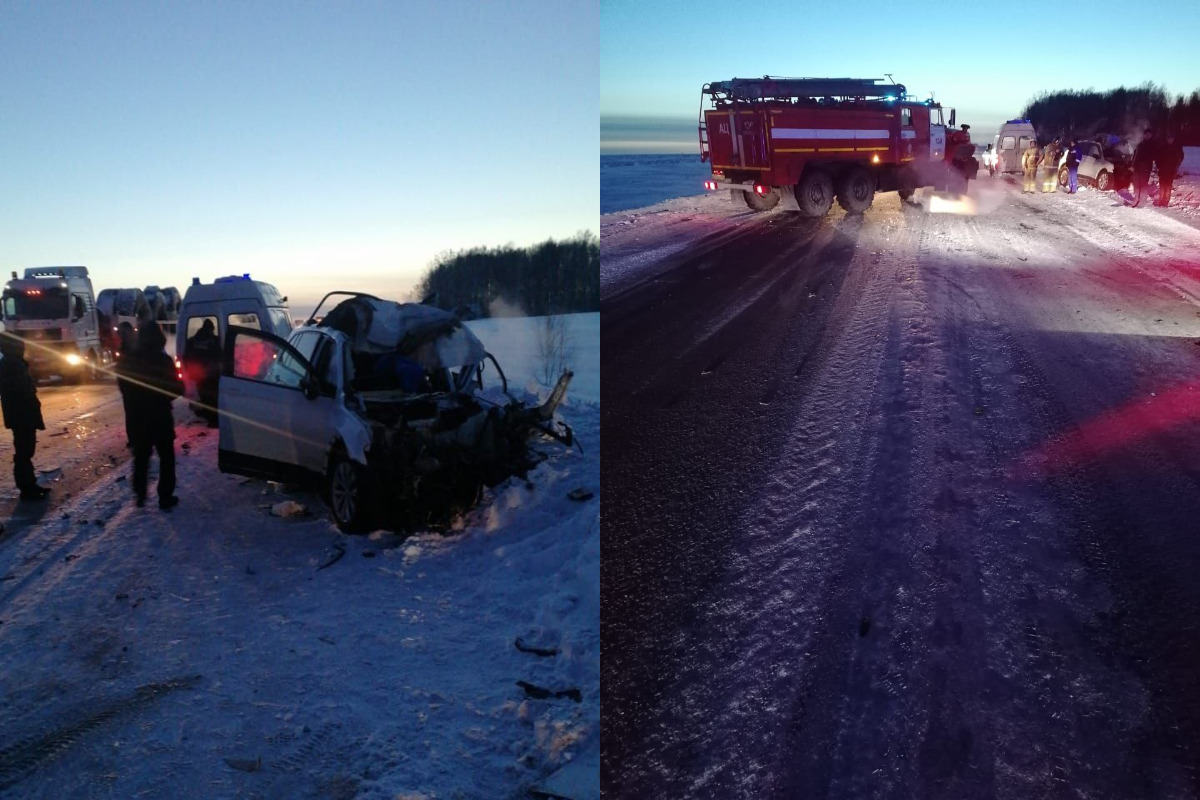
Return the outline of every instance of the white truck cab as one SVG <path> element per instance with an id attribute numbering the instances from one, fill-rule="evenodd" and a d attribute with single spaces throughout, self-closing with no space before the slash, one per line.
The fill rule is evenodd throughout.
<path id="1" fill-rule="evenodd" d="M 5 329 L 26 340 L 26 357 L 32 374 L 39 378 L 58 375 L 65 381 L 78 382 L 85 378 L 96 379 L 101 368 L 110 362 L 108 351 L 102 346 L 95 297 L 87 268 L 83 266 L 28 267 L 20 279 L 15 271 L 3 290 L 2 307 Z"/>

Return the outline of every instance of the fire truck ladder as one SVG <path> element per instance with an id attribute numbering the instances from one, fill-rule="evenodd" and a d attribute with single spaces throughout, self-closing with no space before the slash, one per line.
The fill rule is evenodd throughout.
<path id="1" fill-rule="evenodd" d="M 710 151 L 703 97 L 710 87 L 707 83 L 702 89 L 698 127 L 701 161 L 706 163 L 710 157 Z"/>
<path id="2" fill-rule="evenodd" d="M 839 100 L 900 100 L 907 94 L 905 85 L 879 79 L 835 78 L 788 78 L 765 76 L 753 79 L 735 79 L 706 84 L 701 93 L 711 95 L 715 104 L 762 101 L 767 100 L 818 100 L 822 99 Z"/>

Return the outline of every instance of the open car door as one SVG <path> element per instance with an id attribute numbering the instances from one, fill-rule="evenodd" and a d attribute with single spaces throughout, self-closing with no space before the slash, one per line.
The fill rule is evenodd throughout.
<path id="1" fill-rule="evenodd" d="M 335 393 L 332 387 L 319 380 L 308 360 L 287 342 L 265 331 L 231 326 L 227 332 L 219 390 L 219 441 L 218 464 L 220 471 L 300 484 L 323 474 L 328 453 L 328 434 L 335 409 Z"/>

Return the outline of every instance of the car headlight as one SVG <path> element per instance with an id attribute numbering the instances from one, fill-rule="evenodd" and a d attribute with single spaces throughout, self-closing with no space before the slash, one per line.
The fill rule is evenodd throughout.
<path id="1" fill-rule="evenodd" d="M 80 366 L 83 362 L 83 360 L 78 354 L 72 353 L 65 356 L 65 360 L 69 365 L 74 366 Z"/>

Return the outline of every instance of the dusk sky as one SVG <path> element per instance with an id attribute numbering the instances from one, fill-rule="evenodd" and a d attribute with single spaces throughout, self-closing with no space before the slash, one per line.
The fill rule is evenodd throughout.
<path id="1" fill-rule="evenodd" d="M 330 289 L 358 289 L 397 299 L 406 293 L 435 254 L 479 245 L 526 244 L 598 230 L 599 203 L 597 97 L 600 26 L 598 5 L 538 0 L 509 4 L 468 2 L 256 2 L 244 3 L 0 3 L 0 136 L 4 149 L 0 197 L 0 238 L 4 275 L 31 265 L 87 265 L 96 288 L 174 284 L 183 292 L 192 279 L 245 273 L 276 284 L 297 310 Z"/>
<path id="2" fill-rule="evenodd" d="M 959 122 L 971 123 L 976 140 L 993 133 L 1004 120 L 1016 116 L 1037 92 L 1060 89 L 1103 90 L 1152 82 L 1174 95 L 1200 90 L 1200 4 L 1194 0 L 1146 0 L 1136 3 L 977 3 L 958 6 L 887 2 L 799 3 L 750 6 L 705 0 L 662 0 L 653 4 L 624 0 L 602 0 L 600 101 L 602 152 L 698 152 L 696 129 L 702 84 L 712 81 L 761 76 L 883 78 L 888 73 L 922 99 L 932 93 L 945 105 L 956 108 Z"/>

